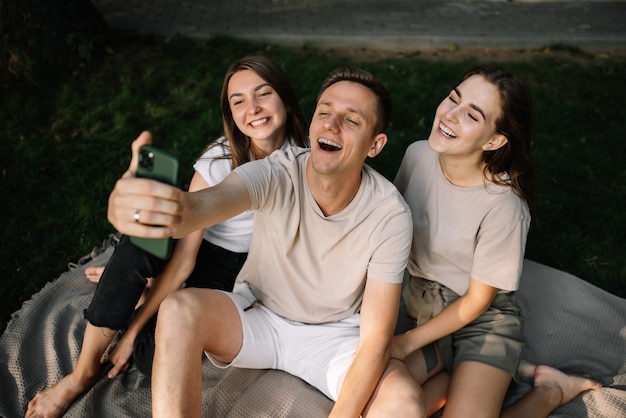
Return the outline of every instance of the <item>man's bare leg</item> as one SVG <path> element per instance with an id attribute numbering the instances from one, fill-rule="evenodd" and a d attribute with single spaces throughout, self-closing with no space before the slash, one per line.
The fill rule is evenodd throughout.
<path id="1" fill-rule="evenodd" d="M 226 294 L 215 290 L 190 288 L 171 293 L 161 304 L 156 327 L 156 346 L 152 377 L 152 408 L 154 417 L 199 417 L 201 408 L 202 384 L 201 364 L 203 352 L 210 352 L 214 359 L 227 363 L 231 362 L 239 351 L 243 340 L 241 323 L 239 314 L 234 304 Z"/>
<path id="2" fill-rule="evenodd" d="M 25 417 L 42 417 L 53 418 L 62 416 L 71 404 L 80 394 L 89 389 L 95 384 L 100 370 L 100 362 L 102 356 L 117 332 L 106 328 L 95 327 L 91 323 L 87 324 L 80 354 L 74 370 L 53 386 L 38 393 L 29 403 Z"/>
<path id="3" fill-rule="evenodd" d="M 520 365 L 519 372 L 522 377 L 534 377 L 534 389 L 510 407 L 503 411 L 502 416 L 507 418 L 516 417 L 546 417 L 554 410 L 558 407 L 570 401 L 583 392 L 588 390 L 597 389 L 601 387 L 600 383 L 588 378 L 566 374 L 552 367 L 543 365 L 537 366 L 524 362 Z"/>
<path id="4" fill-rule="evenodd" d="M 404 417 L 425 418 L 427 407 L 423 391 L 402 361 L 391 358 L 369 402 L 365 408 L 362 415 L 364 417 Z"/>

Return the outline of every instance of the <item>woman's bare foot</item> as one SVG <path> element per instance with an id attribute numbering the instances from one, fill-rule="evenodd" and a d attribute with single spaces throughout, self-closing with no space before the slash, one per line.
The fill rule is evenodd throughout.
<path id="1" fill-rule="evenodd" d="M 24 418 L 33 418 L 37 417 L 54 418 L 61 417 L 75 400 L 85 391 L 91 388 L 97 379 L 97 375 L 84 381 L 69 374 L 52 387 L 37 393 L 35 397 L 28 403 L 28 408 Z"/>
<path id="2" fill-rule="evenodd" d="M 546 387 L 558 388 L 562 394 L 560 405 L 567 403 L 583 392 L 589 390 L 601 388 L 602 384 L 589 378 L 573 375 L 568 375 L 552 367 L 544 365 L 535 366 L 534 381 L 535 388 Z"/>
<path id="3" fill-rule="evenodd" d="M 93 266 L 85 269 L 85 275 L 88 281 L 92 282 L 93 283 L 98 283 L 101 277 L 104 270 L 104 266 Z"/>
<path id="4" fill-rule="evenodd" d="M 98 283 L 104 271 L 105 267 L 103 266 L 92 266 L 86 268 L 84 272 L 87 280 L 93 283 Z M 147 278 L 147 283 L 146 288 L 150 288 L 153 282 L 154 278 Z"/>

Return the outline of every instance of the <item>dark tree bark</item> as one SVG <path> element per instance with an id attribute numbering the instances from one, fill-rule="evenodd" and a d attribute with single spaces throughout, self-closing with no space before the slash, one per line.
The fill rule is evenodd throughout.
<path id="1" fill-rule="evenodd" d="M 0 0 L 0 75 L 3 81 L 14 80 L 24 80 L 36 85 L 51 81 L 69 69 L 86 62 L 102 48 L 108 35 L 108 28 L 103 18 L 89 0 Z"/>

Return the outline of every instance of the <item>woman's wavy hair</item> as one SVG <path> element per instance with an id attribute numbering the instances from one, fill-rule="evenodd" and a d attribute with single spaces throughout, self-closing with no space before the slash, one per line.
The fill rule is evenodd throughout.
<path id="1" fill-rule="evenodd" d="M 507 138 L 507 144 L 496 150 L 483 152 L 483 160 L 486 164 L 485 175 L 489 174 L 496 184 L 509 185 L 517 195 L 527 203 L 532 215 L 535 211 L 535 200 L 533 186 L 533 169 L 530 157 L 532 102 L 530 90 L 526 84 L 507 70 L 498 66 L 478 66 L 467 71 L 463 77 L 462 81 L 474 75 L 479 75 L 494 85 L 499 92 L 501 114 L 495 123 L 496 131 Z M 502 176 L 503 172 L 508 174 L 508 179 Z"/>
<path id="2" fill-rule="evenodd" d="M 221 106 L 224 132 L 224 136 L 228 143 L 230 152 L 218 158 L 232 158 L 232 169 L 254 159 L 250 138 L 241 132 L 234 121 L 228 98 L 228 84 L 233 75 L 240 71 L 247 70 L 253 71 L 276 91 L 283 103 L 287 111 L 287 116 L 285 134 L 287 139 L 291 139 L 296 146 L 308 147 L 308 131 L 306 122 L 294 89 L 286 74 L 279 65 L 265 56 L 257 55 L 243 57 L 235 62 L 228 70 L 225 75 L 221 93 Z M 213 142 L 209 148 L 218 144 Z"/>

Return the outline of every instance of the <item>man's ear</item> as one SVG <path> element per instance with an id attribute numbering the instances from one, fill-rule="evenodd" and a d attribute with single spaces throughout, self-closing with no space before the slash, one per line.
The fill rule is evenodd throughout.
<path id="1" fill-rule="evenodd" d="M 378 155 L 382 150 L 387 142 L 388 139 L 386 134 L 384 133 L 381 133 L 377 134 L 373 143 L 367 155 L 371 158 L 372 158 Z"/>
<path id="2" fill-rule="evenodd" d="M 501 134 L 494 134 L 490 140 L 485 144 L 482 147 L 484 151 L 494 151 L 500 148 L 506 144 L 508 143 L 508 138 L 505 136 Z"/>

